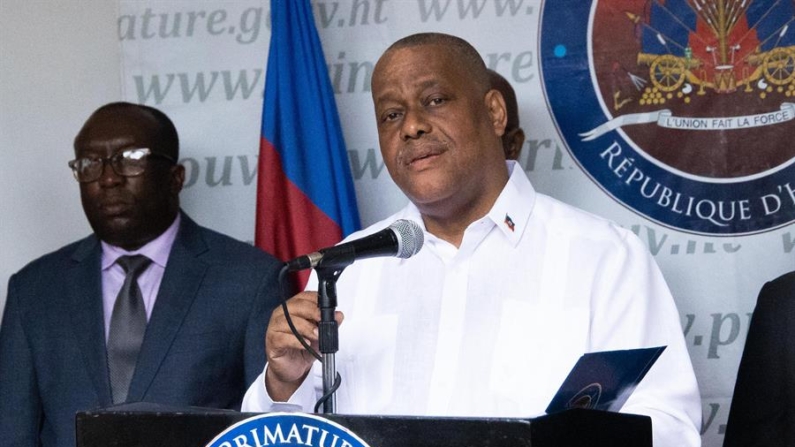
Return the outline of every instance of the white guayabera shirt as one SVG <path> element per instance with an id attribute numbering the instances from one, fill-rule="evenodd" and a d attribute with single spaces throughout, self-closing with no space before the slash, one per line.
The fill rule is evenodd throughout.
<path id="1" fill-rule="evenodd" d="M 335 365 L 343 380 L 337 395 L 337 413 L 485 417 L 529 417 L 541 415 L 577 359 L 587 352 L 668 345 L 664 352 L 623 407 L 621 411 L 652 416 L 654 446 L 700 446 L 701 407 L 698 387 L 681 329 L 679 316 L 668 288 L 653 258 L 634 234 L 607 221 L 535 192 L 521 168 L 509 161 L 511 177 L 489 214 L 467 227 L 460 249 L 426 232 L 423 250 L 410 259 L 374 258 L 349 265 L 337 283 L 338 309 L 345 314 Z M 311 412 L 322 391 L 321 365 L 316 362 L 310 375 L 287 403 L 274 403 L 266 393 L 263 375 L 250 387 L 243 403 L 243 411 L 297 410 Z M 399 213 L 349 237 L 348 241 L 381 230 L 397 219 L 410 219 L 422 224 L 418 210 L 411 203 Z M 307 290 L 317 290 L 314 274 Z"/>

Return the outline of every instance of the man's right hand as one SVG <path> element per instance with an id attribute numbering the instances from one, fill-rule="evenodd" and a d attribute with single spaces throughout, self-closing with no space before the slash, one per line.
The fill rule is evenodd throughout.
<path id="1" fill-rule="evenodd" d="M 315 359 L 303 346 L 292 332 L 288 324 L 282 307 L 280 306 L 274 310 L 269 323 L 265 339 L 268 366 L 265 381 L 266 388 L 270 397 L 276 402 L 286 402 L 303 381 L 308 373 Z M 320 310 L 318 306 L 317 292 L 301 292 L 288 300 L 287 305 L 290 316 L 296 329 L 314 349 L 318 351 L 318 324 L 320 320 Z M 343 314 L 337 310 L 334 317 L 339 325 L 343 319 Z"/>

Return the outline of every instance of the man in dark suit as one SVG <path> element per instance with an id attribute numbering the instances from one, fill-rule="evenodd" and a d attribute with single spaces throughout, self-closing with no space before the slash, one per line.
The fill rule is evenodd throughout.
<path id="1" fill-rule="evenodd" d="M 178 197 L 186 174 L 178 159 L 178 135 L 170 119 L 154 108 L 117 102 L 99 108 L 82 127 L 74 142 L 76 159 L 69 163 L 80 185 L 82 206 L 94 233 L 30 263 L 10 279 L 6 307 L 0 332 L 0 444 L 19 446 L 73 446 L 75 442 L 75 412 L 123 403 L 140 401 L 179 405 L 238 409 L 246 388 L 264 368 L 265 357 L 261 345 L 270 313 L 279 300 L 278 273 L 281 265 L 276 259 L 258 249 L 202 227 L 180 211 Z"/>
<path id="2" fill-rule="evenodd" d="M 795 283 L 795 272 L 790 272 L 764 285 L 760 292 L 751 322 L 742 358 L 740 364 L 725 435 L 724 446 L 795 446 L 795 372 Z"/>

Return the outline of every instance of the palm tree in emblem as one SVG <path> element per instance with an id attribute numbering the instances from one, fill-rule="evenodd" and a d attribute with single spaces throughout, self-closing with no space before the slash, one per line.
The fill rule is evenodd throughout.
<path id="1" fill-rule="evenodd" d="M 720 94 L 736 92 L 739 86 L 746 86 L 743 91 L 750 92 L 755 83 L 760 90 L 772 85 L 795 89 L 795 30 L 789 31 L 795 20 L 795 7 L 791 0 L 649 0 L 643 14 L 627 12 L 626 16 L 641 28 L 641 50 L 638 55 L 638 65 L 648 65 L 652 88 L 659 92 L 671 92 L 698 86 L 698 93 L 704 95 L 708 88 Z"/>

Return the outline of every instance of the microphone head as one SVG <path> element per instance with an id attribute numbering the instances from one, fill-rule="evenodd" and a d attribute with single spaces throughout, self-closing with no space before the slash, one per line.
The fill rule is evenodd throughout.
<path id="1" fill-rule="evenodd" d="M 418 253 L 423 246 L 424 238 L 422 228 L 414 221 L 403 219 L 399 219 L 391 224 L 389 228 L 393 230 L 397 238 L 398 244 L 397 253 L 394 255 L 399 258 L 408 258 Z"/>

